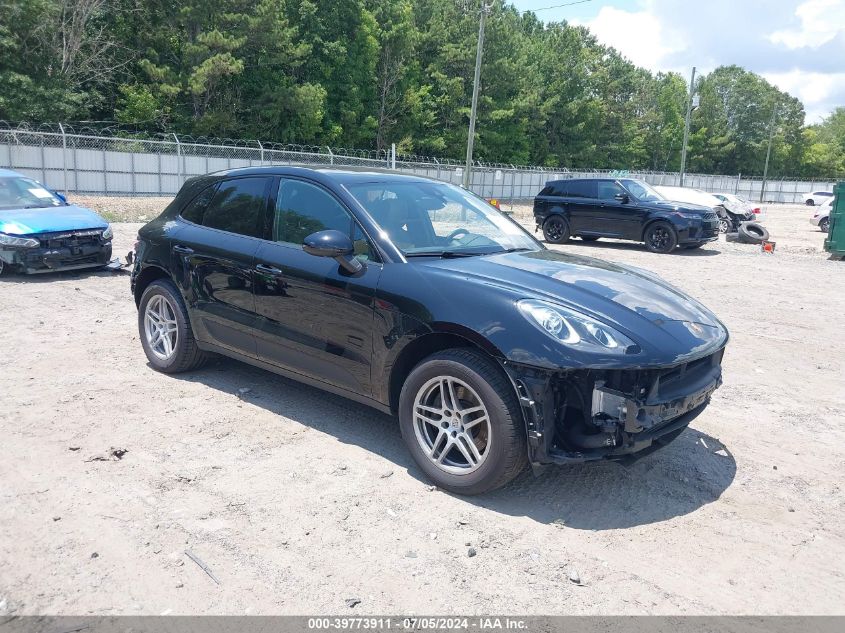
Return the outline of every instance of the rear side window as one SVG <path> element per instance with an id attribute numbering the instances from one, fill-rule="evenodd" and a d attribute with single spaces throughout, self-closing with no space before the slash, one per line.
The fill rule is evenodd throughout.
<path id="1" fill-rule="evenodd" d="M 558 182 L 553 185 L 554 195 L 559 196 L 565 196 L 569 195 L 568 192 L 568 183 L 564 182 Z"/>
<path id="2" fill-rule="evenodd" d="M 584 198 L 596 198 L 596 180 L 575 180 L 570 182 L 569 181 L 567 188 L 569 197 Z"/>
<path id="3" fill-rule="evenodd" d="M 204 214 L 217 188 L 213 185 L 204 190 L 193 199 L 181 212 L 181 216 L 185 219 L 196 224 L 202 224 Z"/>
<path id="4" fill-rule="evenodd" d="M 252 237 L 262 237 L 262 230 L 267 188 L 270 179 L 261 177 L 235 179 L 220 182 L 214 195 L 207 207 L 202 219 L 203 226 Z"/>

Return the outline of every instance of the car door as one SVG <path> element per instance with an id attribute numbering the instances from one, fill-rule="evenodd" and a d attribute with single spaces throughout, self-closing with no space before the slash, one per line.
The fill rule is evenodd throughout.
<path id="1" fill-rule="evenodd" d="M 256 356 L 255 330 L 257 321 L 253 288 L 254 278 L 254 259 L 264 233 L 268 197 L 273 177 L 243 177 L 221 181 L 202 192 L 183 210 L 181 226 L 175 231 L 172 243 L 172 270 L 177 271 L 179 284 L 191 312 L 193 329 L 198 339 L 252 357 Z"/>
<path id="2" fill-rule="evenodd" d="M 595 193 L 596 189 L 595 180 L 573 180 L 566 183 L 566 205 L 568 212 L 571 234 L 575 235 L 583 233 L 590 234 L 596 231 L 596 208 Z"/>
<path id="3" fill-rule="evenodd" d="M 637 203 L 636 198 L 630 195 L 624 187 L 616 181 L 608 180 L 601 180 L 597 182 L 598 215 L 602 228 L 602 234 L 606 236 L 637 240 L 641 239 L 644 220 L 646 212 Z"/>
<path id="4" fill-rule="evenodd" d="M 335 195 L 321 185 L 302 179 L 283 177 L 274 188 L 271 239 L 262 243 L 256 255 L 255 274 L 256 311 L 260 318 L 257 334 L 259 359 L 343 389 L 364 395 L 372 394 L 370 373 L 373 345 L 374 297 L 382 267 L 368 239 L 347 208 Z M 347 272 L 333 259 L 307 254 L 302 248 L 303 239 L 312 233 L 329 229 L 341 231 L 352 237 L 356 256 L 364 265 L 363 270 L 354 275 Z"/>

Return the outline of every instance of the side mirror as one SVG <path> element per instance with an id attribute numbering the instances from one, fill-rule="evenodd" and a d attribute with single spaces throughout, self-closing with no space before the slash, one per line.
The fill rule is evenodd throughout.
<path id="1" fill-rule="evenodd" d="M 54 191 L 51 190 L 51 193 L 61 200 L 64 204 L 68 204 L 67 199 L 64 195 L 58 192 Z"/>
<path id="2" fill-rule="evenodd" d="M 618 193 L 620 194 L 615 194 L 614 198 L 623 204 L 625 204 L 629 203 L 630 199 L 629 195 L 626 193 Z"/>
<path id="3" fill-rule="evenodd" d="M 354 244 L 349 236 L 337 230 L 325 230 L 310 234 L 303 240 L 303 250 L 307 253 L 315 256 L 333 258 L 348 272 L 352 274 L 360 272 L 363 268 L 362 262 L 354 257 Z"/>

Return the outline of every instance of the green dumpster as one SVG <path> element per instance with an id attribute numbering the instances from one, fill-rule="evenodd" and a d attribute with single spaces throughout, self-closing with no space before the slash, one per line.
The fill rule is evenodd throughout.
<path id="1" fill-rule="evenodd" d="M 838 184 L 834 189 L 835 198 L 831 208 L 828 236 L 824 243 L 825 250 L 838 257 L 845 257 L 845 181 Z"/>

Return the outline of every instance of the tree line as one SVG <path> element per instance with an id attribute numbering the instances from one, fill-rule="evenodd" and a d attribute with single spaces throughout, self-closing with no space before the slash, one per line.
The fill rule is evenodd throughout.
<path id="1" fill-rule="evenodd" d="M 465 151 L 480 5 L 474 0 L 187 0 L 0 0 L 0 119 L 16 121 L 116 121 L 148 133 L 168 131 L 198 135 L 377 149 L 396 143 L 401 153 L 460 158 Z M 688 80 L 675 73 L 654 73 L 634 65 L 614 49 L 600 44 L 586 28 L 562 22 L 544 23 L 533 14 L 496 0 L 488 19 L 481 77 L 475 158 L 491 162 L 608 169 L 679 170 Z M 839 108 L 820 124 L 806 126 L 803 104 L 757 75 L 736 66 L 723 66 L 697 80 L 700 107 L 693 112 L 689 145 L 688 172 L 758 175 L 762 172 L 770 130 L 774 132 L 769 174 L 819 178 L 845 175 L 845 108 Z"/>

